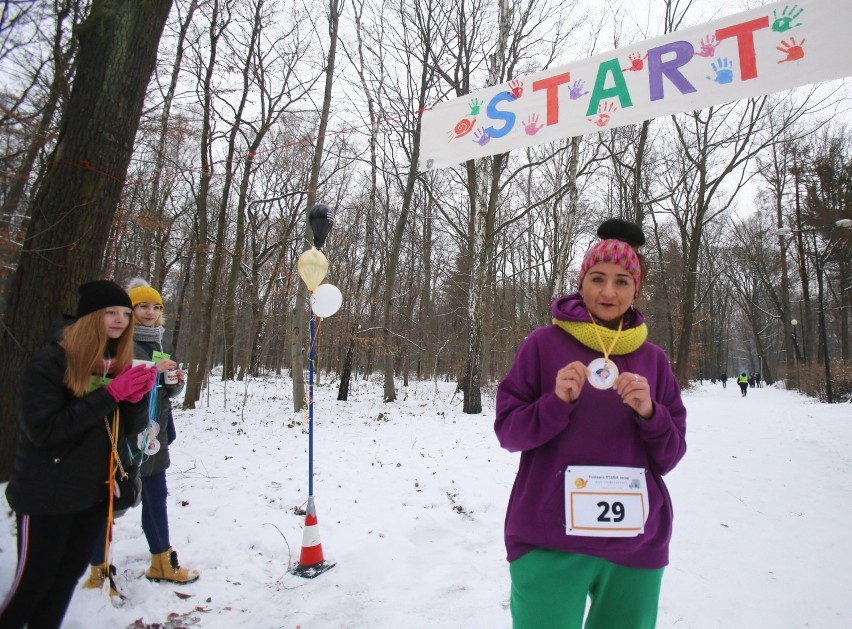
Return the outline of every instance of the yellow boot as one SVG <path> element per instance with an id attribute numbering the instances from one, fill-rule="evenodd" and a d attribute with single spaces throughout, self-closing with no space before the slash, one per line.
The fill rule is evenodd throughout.
<path id="1" fill-rule="evenodd" d="M 170 548 L 162 553 L 152 555 L 151 560 L 151 565 L 146 574 L 146 576 L 149 580 L 154 582 L 167 581 L 177 583 L 191 583 L 197 581 L 200 575 L 198 571 L 184 568 L 179 565 L 176 551 Z"/>
<path id="2" fill-rule="evenodd" d="M 112 576 L 116 574 L 115 566 L 104 564 L 90 565 L 90 574 L 87 580 L 83 583 L 83 588 L 88 589 L 103 589 L 105 581 L 109 578 L 109 594 L 111 599 L 123 601 L 125 597 L 119 592 L 115 586 L 115 582 Z"/>
<path id="3" fill-rule="evenodd" d="M 89 578 L 83 583 L 83 588 L 88 589 L 100 589 L 103 585 L 105 578 L 107 565 L 105 564 L 91 565 Z"/>

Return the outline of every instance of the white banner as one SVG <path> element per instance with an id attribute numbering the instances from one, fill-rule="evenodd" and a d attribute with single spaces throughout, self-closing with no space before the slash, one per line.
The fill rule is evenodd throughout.
<path id="1" fill-rule="evenodd" d="M 778 2 L 732 16 L 511 81 L 436 105 L 422 116 L 420 171 L 451 166 L 467 160 L 578 135 L 584 135 L 667 115 L 702 109 L 713 105 L 763 95 L 803 85 L 852 75 L 852 0 L 801 0 L 794 2 Z"/>

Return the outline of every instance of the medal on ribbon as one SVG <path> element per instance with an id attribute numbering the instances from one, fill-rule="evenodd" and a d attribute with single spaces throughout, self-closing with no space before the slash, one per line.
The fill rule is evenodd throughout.
<path id="1" fill-rule="evenodd" d="M 603 357 L 592 360 L 588 365 L 589 372 L 588 381 L 595 389 L 604 390 L 611 388 L 619 374 L 619 371 L 615 363 L 609 360 L 609 356 L 617 341 L 622 331 L 623 317 L 619 322 L 618 331 L 607 349 L 598 329 L 598 325 L 589 311 L 589 316 L 592 322 L 593 329 L 601 346 Z"/>

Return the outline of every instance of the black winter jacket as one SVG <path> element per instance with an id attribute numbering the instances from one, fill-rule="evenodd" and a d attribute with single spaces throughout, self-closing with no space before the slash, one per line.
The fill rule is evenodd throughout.
<path id="1" fill-rule="evenodd" d="M 23 380 L 19 438 L 11 479 L 6 490 L 7 502 L 18 514 L 51 515 L 74 513 L 87 509 L 108 498 L 107 479 L 111 446 L 104 419 L 111 419 L 117 404 L 103 387 L 77 398 L 64 384 L 66 361 L 65 350 L 55 342 L 38 352 L 27 367 Z M 136 436 L 147 425 L 148 393 L 139 403 L 119 402 L 119 448 L 126 448 L 126 440 L 135 442 Z"/>

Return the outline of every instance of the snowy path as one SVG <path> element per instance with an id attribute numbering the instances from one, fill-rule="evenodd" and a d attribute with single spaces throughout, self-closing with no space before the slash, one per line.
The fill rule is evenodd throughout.
<path id="1" fill-rule="evenodd" d="M 114 555 L 121 585 L 131 600 L 116 610 L 95 591 L 77 591 L 64 628 L 173 626 L 329 629 L 508 628 L 511 623 L 507 606 L 509 582 L 502 541 L 502 520 L 518 457 L 500 450 L 492 433 L 493 409 L 480 416 L 465 416 L 448 383 L 436 397 L 433 383 L 418 383 L 400 391 L 400 404 L 382 405 L 380 386 L 357 382 L 349 403 L 337 403 L 335 386 L 320 387 L 316 394 L 315 467 L 316 504 L 325 557 L 338 565 L 313 581 L 289 575 L 286 567 L 299 557 L 304 517 L 292 512 L 307 500 L 307 436 L 295 422 L 304 418 L 289 411 L 289 382 L 253 381 L 247 395 L 242 384 L 229 383 L 227 406 L 223 403 L 222 383 L 214 383 L 209 408 L 177 412 L 178 435 L 169 476 L 172 540 L 183 564 L 202 570 L 197 584 L 177 587 L 148 583 L 142 576 L 149 558 L 136 511 L 117 521 Z M 706 385 L 688 393 L 688 453 L 668 479 L 676 514 L 671 564 L 664 579 L 659 627 L 683 629 L 830 629 L 852 627 L 852 605 L 847 567 L 852 551 L 852 406 L 819 404 L 792 393 L 769 388 L 752 389 L 744 400 L 734 388 Z M 15 558 L 13 520 L 5 509 L 0 525 L 0 592 L 10 584 Z"/>

